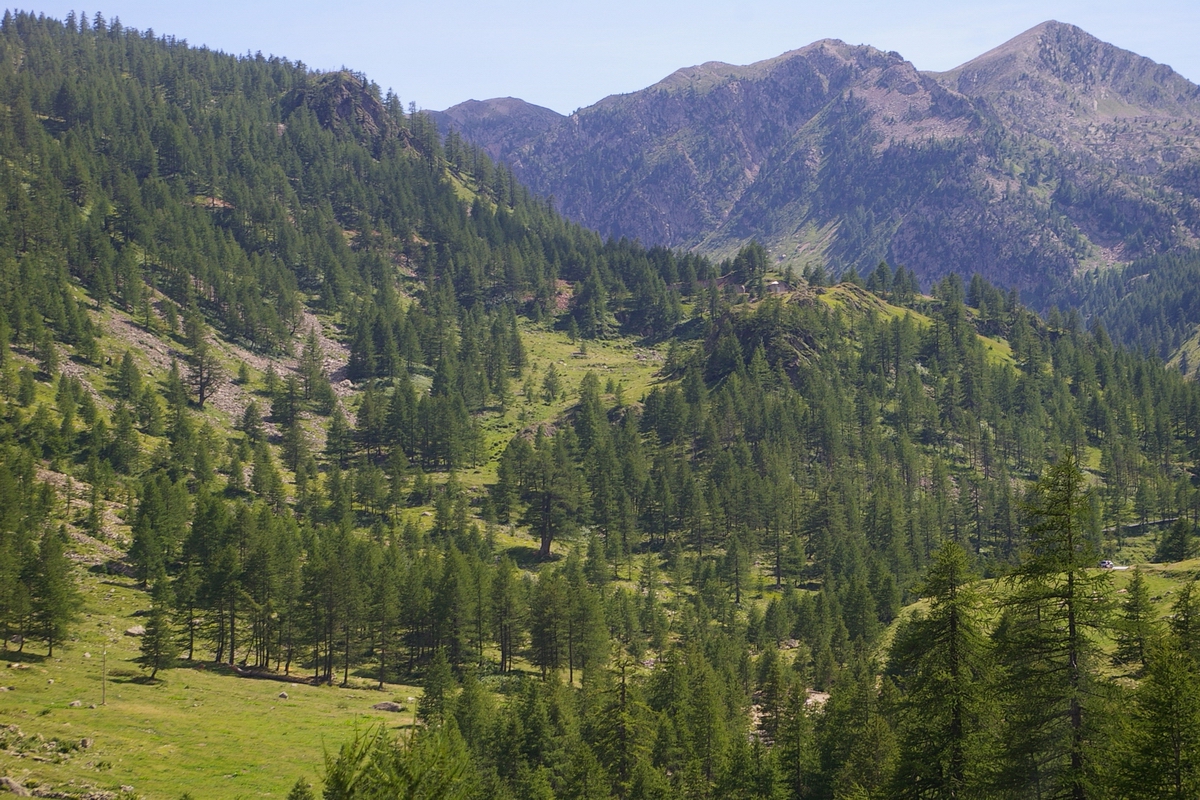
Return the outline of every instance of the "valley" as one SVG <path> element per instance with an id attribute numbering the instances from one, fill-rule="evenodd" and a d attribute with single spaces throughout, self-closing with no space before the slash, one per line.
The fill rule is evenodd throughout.
<path id="1" fill-rule="evenodd" d="M 1170 742 L 1200 754 L 1200 594 L 1200 397 L 1189 190 L 1195 88 L 1170 71 L 1052 22 L 947 74 L 920 73 L 897 54 L 826 40 L 746 68 L 710 62 L 564 118 L 509 98 L 425 114 L 352 70 L 320 72 L 276 56 L 229 56 L 103 18 L 7 13 L 0 25 L 0 589 L 0 777 L 9 792 L 97 800 L 209 798 L 672 798 L 1159 797 L 1200 792 L 1200 771 L 1159 757 Z"/>

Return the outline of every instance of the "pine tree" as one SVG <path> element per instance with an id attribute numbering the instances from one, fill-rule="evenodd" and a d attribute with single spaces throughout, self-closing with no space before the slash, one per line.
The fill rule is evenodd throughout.
<path id="1" fill-rule="evenodd" d="M 875 676 L 874 664 L 860 651 L 832 689 L 817 728 L 818 737 L 817 748 L 820 755 L 820 779 L 836 797 L 884 797 L 896 766 L 897 746 L 895 735 L 884 712 Z"/>
<path id="2" fill-rule="evenodd" d="M 42 536 L 38 552 L 32 595 L 32 616 L 36 633 L 46 643 L 49 655 L 53 657 L 54 647 L 66 637 L 70 624 L 79 614 L 80 598 L 71 570 L 70 563 L 64 552 L 66 535 L 64 530 L 51 528 Z"/>
<path id="3" fill-rule="evenodd" d="M 469 753 L 453 726 L 441 726 L 397 740 L 391 739 L 385 726 L 360 734 L 342 746 L 336 756 L 326 755 L 323 800 L 364 800 L 368 798 L 437 798 L 441 800 L 464 800 L 475 795 Z"/>
<path id="4" fill-rule="evenodd" d="M 482 751 L 487 743 L 486 738 L 495 721 L 495 709 L 493 697 L 481 684 L 473 667 L 469 665 L 464 669 L 461 685 L 461 690 L 455 701 L 453 713 L 459 731 L 470 748 L 477 753 Z"/>
<path id="5" fill-rule="evenodd" d="M 523 612 L 522 585 L 515 565 L 509 557 L 504 556 L 498 565 L 492 582 L 490 604 L 492 615 L 492 626 L 499 651 L 499 668 L 502 673 L 508 671 L 511 667 L 513 658 L 521 642 Z"/>
<path id="6" fill-rule="evenodd" d="M 196 394 L 197 406 L 202 409 L 206 401 L 225 378 L 225 372 L 214 349 L 201 329 L 193 344 L 188 358 L 189 370 L 188 379 Z"/>
<path id="7" fill-rule="evenodd" d="M 298 367 L 303 384 L 304 396 L 306 400 L 312 399 L 317 386 L 325 380 L 324 367 L 324 353 L 317 336 L 316 328 L 312 327 L 307 336 Z"/>
<path id="8" fill-rule="evenodd" d="M 582 480 L 563 434 L 547 439 L 539 432 L 536 448 L 525 478 L 528 506 L 522 521 L 540 541 L 539 558 L 549 559 L 552 542 L 558 537 L 573 530 L 581 500 Z"/>
<path id="9" fill-rule="evenodd" d="M 439 647 L 434 651 L 434 655 L 427 668 L 423 686 L 424 690 L 418 703 L 417 718 L 427 725 L 436 726 L 445 721 L 453 708 L 453 694 L 456 684 L 444 648 Z"/>
<path id="10" fill-rule="evenodd" d="M 529 628 L 532 652 L 531 659 L 534 665 L 540 668 L 543 679 L 553 675 L 561 668 L 567 655 L 568 635 L 567 626 L 568 620 L 567 593 L 562 576 L 558 571 L 541 574 L 530 597 Z"/>
<path id="11" fill-rule="evenodd" d="M 132 351 L 126 350 L 120 363 L 116 382 L 116 389 L 120 398 L 129 402 L 135 401 L 140 395 L 142 391 L 141 375 L 134 361 Z"/>
<path id="12" fill-rule="evenodd" d="M 180 653 L 171 619 L 171 612 L 174 601 L 172 590 L 165 573 L 161 573 L 154 579 L 151 607 L 140 646 L 140 654 L 136 661 L 145 669 L 150 671 L 150 680 L 155 679 L 158 671 L 171 665 Z"/>
<path id="13" fill-rule="evenodd" d="M 1145 580 L 1141 570 L 1136 568 L 1128 585 L 1126 597 L 1121 605 L 1121 614 L 1116 624 L 1115 636 L 1117 648 L 1113 658 L 1114 663 L 1135 666 L 1139 672 L 1145 668 L 1148 654 L 1158 632 L 1157 615 Z"/>
<path id="14" fill-rule="evenodd" d="M 1155 648 L 1149 655 L 1146 673 L 1134 695 L 1135 701 L 1131 714 L 1128 736 L 1119 746 L 1118 759 L 1121 797 L 1149 800 L 1163 798 L 1179 799 L 1200 797 L 1200 672 L 1194 659 L 1170 641 Z"/>
<path id="15" fill-rule="evenodd" d="M 561 390 L 561 380 L 555 364 L 551 363 L 545 373 L 542 384 L 542 398 L 544 403 L 549 404 L 553 403 L 558 397 Z"/>
<path id="16" fill-rule="evenodd" d="M 1200 662 L 1200 597 L 1196 596 L 1196 582 L 1192 581 L 1184 585 L 1173 604 L 1168 620 L 1170 630 L 1177 643 L 1178 648 Z"/>
<path id="17" fill-rule="evenodd" d="M 973 587 L 966 552 L 956 543 L 948 540 L 936 553 L 921 591 L 931 599 L 928 615 L 917 614 L 898 629 L 888 659 L 888 670 L 903 694 L 899 712 L 899 759 L 892 791 L 896 798 L 954 798 L 974 796 L 979 792 L 985 771 L 984 728 L 989 709 L 986 699 L 989 655 L 981 624 L 981 599 Z"/>
<path id="18" fill-rule="evenodd" d="M 1182 514 L 1162 536 L 1156 548 L 1155 560 L 1161 562 L 1173 562 L 1185 560 L 1192 557 L 1195 553 L 1194 533 L 1193 524 Z"/>
<path id="19" fill-rule="evenodd" d="M 287 795 L 286 800 L 316 800 L 315 796 L 309 783 L 302 778 L 298 778 L 296 782 L 292 787 Z"/>
<path id="20" fill-rule="evenodd" d="M 1012 593 L 995 639 L 1006 676 L 1005 699 L 1004 763 L 999 777 L 1004 786 L 1017 793 L 1041 792 L 1048 797 L 1088 798 L 1088 778 L 1093 751 L 1088 703 L 1098 690 L 1095 679 L 1096 643 L 1106 621 L 1107 574 L 1096 574 L 1094 540 L 1089 536 L 1091 505 L 1085 479 L 1075 457 L 1070 454 L 1048 469 L 1034 488 L 1027 511 L 1030 520 L 1023 561 L 1011 578 Z"/>

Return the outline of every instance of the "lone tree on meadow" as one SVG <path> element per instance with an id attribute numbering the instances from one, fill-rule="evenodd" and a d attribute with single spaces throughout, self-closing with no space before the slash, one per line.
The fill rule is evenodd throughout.
<path id="1" fill-rule="evenodd" d="M 171 587 L 165 575 L 160 573 L 153 583 L 151 608 L 141 643 L 140 654 L 136 660 L 145 669 L 150 670 L 150 679 L 154 679 L 160 669 L 168 667 L 178 656 L 179 649 L 171 623 L 171 617 L 173 602 Z"/>

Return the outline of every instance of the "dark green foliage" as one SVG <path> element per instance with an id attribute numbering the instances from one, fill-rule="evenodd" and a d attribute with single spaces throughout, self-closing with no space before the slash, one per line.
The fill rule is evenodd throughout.
<path id="1" fill-rule="evenodd" d="M 1130 732 L 1119 753 L 1117 773 L 1122 798 L 1171 798 L 1180 800 L 1196 796 L 1200 789 L 1200 679 L 1195 659 L 1174 643 L 1168 642 L 1157 646 L 1149 656 L 1146 674 L 1134 695 L 1135 703 L 1131 713 Z"/>
<path id="2" fill-rule="evenodd" d="M 48 654 L 53 656 L 55 645 L 61 643 L 67 634 L 68 626 L 78 615 L 79 600 L 71 565 L 64 552 L 66 535 L 62 530 L 50 528 L 41 537 L 32 585 L 32 600 L 31 607 L 34 634 L 46 643 Z"/>
<path id="3" fill-rule="evenodd" d="M 1092 274 L 1076 288 L 1072 303 L 1081 305 L 1081 312 L 1089 317 L 1095 316 L 1097 322 L 1115 342 L 1132 349 L 1153 354 L 1165 360 L 1191 336 L 1200 320 L 1200 300 L 1190 288 L 1200 277 L 1200 256 L 1193 252 L 1148 257 L 1121 270 Z"/>
<path id="4" fill-rule="evenodd" d="M 423 693 L 417 709 L 417 718 L 428 725 L 438 725 L 445 721 L 453 708 L 454 692 L 456 686 L 444 648 L 437 648 L 427 668 L 423 688 Z"/>
<path id="5" fill-rule="evenodd" d="M 174 603 L 171 587 L 165 575 L 161 573 L 154 581 L 150 611 L 145 626 L 145 632 L 140 643 L 140 654 L 137 660 L 140 665 L 150 673 L 149 677 L 153 680 L 160 670 L 170 666 L 178 656 L 179 652 L 172 621 L 171 609 Z"/>
<path id="6" fill-rule="evenodd" d="M 1087 797 L 1098 754 L 1092 705 L 1100 691 L 1094 665 L 1097 654 L 1097 639 L 1106 623 L 1107 574 L 1095 572 L 1096 557 L 1089 538 L 1087 488 L 1076 459 L 1069 454 L 1049 469 L 1033 488 L 1028 509 L 1030 519 L 1022 564 L 1012 577 L 1013 595 L 996 635 L 1006 682 L 1003 739 L 1006 757 L 999 781 L 1012 791 L 1027 792 L 1039 785 L 1056 796 Z"/>
<path id="7" fill-rule="evenodd" d="M 987 644 L 982 627 L 982 600 L 972 586 L 966 553 L 956 543 L 946 542 L 936 552 L 921 592 L 931 597 L 929 615 L 915 615 L 897 631 L 888 660 L 887 674 L 892 677 L 903 694 L 898 723 L 899 755 L 892 797 L 951 798 L 977 795 L 986 784 L 989 744 L 987 730 L 994 711 L 987 697 L 990 668 Z"/>
<path id="8" fill-rule="evenodd" d="M 412 800 L 455 800 L 472 796 L 472 781 L 469 774 L 469 757 L 461 738 L 453 728 L 439 728 L 412 734 L 406 739 L 393 740 L 384 725 L 357 736 L 342 746 L 336 756 L 327 755 L 323 797 L 327 800 L 390 800 L 394 798 L 408 798 Z"/>
<path id="9" fill-rule="evenodd" d="M 1127 588 L 1126 596 L 1121 604 L 1119 618 L 1116 623 L 1116 636 L 1117 648 L 1113 658 L 1115 662 L 1127 665 L 1140 671 L 1146 666 L 1148 655 L 1157 641 L 1160 623 L 1156 614 L 1145 579 L 1140 569 L 1135 569 Z"/>
<path id="10" fill-rule="evenodd" d="M 1181 516 L 1162 534 L 1155 553 L 1156 560 L 1162 562 L 1172 562 L 1185 560 L 1194 556 L 1196 548 L 1194 526 L 1189 520 Z"/>
<path id="11" fill-rule="evenodd" d="M 300 777 L 292 787 L 287 796 L 286 800 L 315 800 L 315 796 L 312 791 L 310 784 Z"/>

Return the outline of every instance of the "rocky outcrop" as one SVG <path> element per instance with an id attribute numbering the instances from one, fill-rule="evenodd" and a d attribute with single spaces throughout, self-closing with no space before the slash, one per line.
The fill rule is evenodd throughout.
<path id="1" fill-rule="evenodd" d="M 287 116 L 302 106 L 309 108 L 324 127 L 360 140 L 373 140 L 397 135 L 399 129 L 379 97 L 378 87 L 367 83 L 362 75 L 343 70 L 317 76 L 307 85 L 290 93 L 283 102 Z"/>

